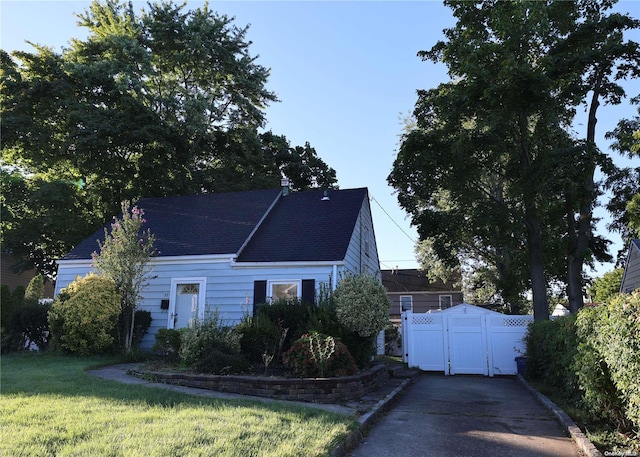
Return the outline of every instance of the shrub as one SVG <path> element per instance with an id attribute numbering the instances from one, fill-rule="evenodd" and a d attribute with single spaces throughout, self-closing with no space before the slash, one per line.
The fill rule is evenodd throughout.
<path id="1" fill-rule="evenodd" d="M 582 395 L 583 404 L 591 416 L 604 419 L 613 423 L 619 428 L 623 429 L 627 428 L 627 421 L 625 417 L 622 400 L 612 380 L 610 371 L 602 353 L 603 330 L 606 329 L 607 313 L 606 307 L 601 306 L 590 308 L 585 308 L 580 311 L 576 321 L 578 344 L 575 358 L 572 368 L 575 370 Z"/>
<path id="2" fill-rule="evenodd" d="M 289 329 L 283 345 L 284 350 L 287 350 L 293 342 L 309 331 L 311 322 L 313 321 L 316 311 L 316 306 L 296 300 L 279 300 L 270 305 L 263 305 L 258 312 L 257 316 L 266 318 L 275 325 Z"/>
<path id="3" fill-rule="evenodd" d="M 626 417 L 633 423 L 635 430 L 640 430 L 640 384 L 638 380 L 640 376 L 640 291 L 636 290 L 633 294 L 622 294 L 613 298 L 606 308 L 608 313 L 606 324 L 600 329 L 599 336 L 600 347 L 611 376 L 626 411 Z"/>
<path id="4" fill-rule="evenodd" d="M 176 362 L 180 359 L 181 337 L 181 331 L 174 329 L 170 329 L 160 328 L 155 335 L 155 343 L 152 349 L 153 352 L 171 361 Z"/>
<path id="5" fill-rule="evenodd" d="M 51 304 L 41 304 L 37 302 L 30 301 L 19 309 L 13 312 L 9 321 L 8 326 L 10 334 L 10 350 L 18 350 L 29 349 L 33 343 L 40 350 L 46 350 L 48 346 L 49 336 L 48 313 L 51 307 Z"/>
<path id="6" fill-rule="evenodd" d="M 527 361 L 527 377 L 533 379 L 541 381 L 560 390 L 565 394 L 575 398 L 577 394 L 577 379 L 573 367 L 577 344 L 577 338 L 575 324 L 575 314 L 551 320 L 533 322 L 529 327 L 525 337 Z"/>
<path id="7" fill-rule="evenodd" d="M 389 312 L 390 304 L 384 287 L 381 282 L 369 275 L 356 275 L 354 276 L 347 276 L 341 280 L 333 294 L 338 322 L 347 329 L 357 333 L 363 337 L 374 337 L 389 324 Z"/>
<path id="8" fill-rule="evenodd" d="M 323 370 L 326 377 L 345 376 L 355 374 L 358 370 L 355 361 L 347 348 L 340 340 L 318 333 L 306 334 L 296 341 L 288 351 L 284 353 L 283 358 L 284 365 L 292 374 L 302 377 L 316 377 L 321 376 Z M 318 353 L 327 347 L 332 339 L 334 347 L 331 353 L 324 362 Z"/>
<path id="9" fill-rule="evenodd" d="M 240 345 L 242 354 L 249 360 L 254 363 L 263 361 L 262 357 L 265 353 L 275 356 L 278 350 L 278 345 L 280 337 L 280 331 L 276 323 L 272 322 L 265 314 L 260 313 L 254 317 L 247 316 L 241 323 L 236 326 L 236 330 L 240 335 Z M 279 358 L 275 357 L 276 361 Z"/>
<path id="10" fill-rule="evenodd" d="M 93 274 L 89 274 L 83 278 L 79 277 L 59 294 L 49 312 L 49 322 L 54 345 L 70 352 L 83 355 L 87 355 L 106 352 L 112 346 L 114 339 L 112 335 L 120 313 L 120 299 L 112 280 Z"/>
<path id="11" fill-rule="evenodd" d="M 24 297 L 25 301 L 37 302 L 44 297 L 44 283 L 43 276 L 39 273 L 31 279 L 25 291 Z"/>
<path id="12" fill-rule="evenodd" d="M 184 330 L 182 334 L 180 348 L 180 358 L 183 365 L 203 373 L 222 374 L 237 373 L 247 370 L 249 365 L 247 360 L 240 353 L 240 334 L 234 328 L 221 325 L 216 311 L 213 317 L 202 322 L 196 322 L 194 326 Z"/>

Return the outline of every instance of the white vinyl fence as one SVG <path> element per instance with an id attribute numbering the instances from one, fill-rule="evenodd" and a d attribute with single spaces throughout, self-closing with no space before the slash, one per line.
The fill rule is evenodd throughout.
<path id="1" fill-rule="evenodd" d="M 517 373 L 516 357 L 522 355 L 525 350 L 523 339 L 529 325 L 533 320 L 533 316 L 506 315 L 467 304 L 461 304 L 443 311 L 417 314 L 406 312 L 402 314 L 403 360 L 411 367 L 417 367 L 426 371 L 441 371 L 447 375 L 464 374 L 481 374 L 486 376 L 503 375 L 513 375 Z"/>

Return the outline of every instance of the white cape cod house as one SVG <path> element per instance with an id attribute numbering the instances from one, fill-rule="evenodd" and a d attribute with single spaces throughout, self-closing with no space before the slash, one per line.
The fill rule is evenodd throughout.
<path id="1" fill-rule="evenodd" d="M 255 306 L 280 298 L 296 297 L 314 304 L 321 283 L 334 289 L 341 275 L 364 273 L 380 278 L 379 262 L 367 188 L 341 190 L 292 192 L 285 188 L 280 189 L 141 199 L 135 205 L 143 210 L 147 228 L 153 233 L 158 254 L 150 261 L 155 276 L 145 288 L 140 309 L 151 311 L 152 321 L 148 334 L 142 339 L 141 348 L 149 348 L 154 344 L 156 331 L 161 328 L 179 328 L 187 326 L 195 319 L 203 319 L 207 311 L 218 310 L 221 319 L 230 324 L 239 322 L 245 314 L 252 314 Z M 105 239 L 102 227 L 58 261 L 56 295 L 78 276 L 84 276 L 92 270 L 91 253 L 99 251 L 98 240 Z"/>

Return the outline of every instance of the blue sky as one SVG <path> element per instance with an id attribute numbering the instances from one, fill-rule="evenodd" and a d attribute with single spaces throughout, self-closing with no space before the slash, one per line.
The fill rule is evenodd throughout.
<path id="1" fill-rule="evenodd" d="M 248 39 L 252 41 L 251 54 L 260 56 L 258 62 L 272 71 L 267 87 L 281 99 L 267 109 L 268 130 L 287 136 L 293 145 L 301 145 L 308 140 L 327 164 L 336 169 L 341 188 L 368 187 L 373 200 L 371 204 L 378 248 L 382 268 L 413 268 L 417 266 L 413 249 L 417 234 L 386 181 L 398 147 L 398 136 L 402 130 L 401 117 L 411 112 L 416 99 L 416 90 L 434 87 L 448 79 L 445 66 L 421 61 L 415 54 L 420 50 L 428 49 L 442 38 L 442 30 L 453 25 L 454 20 L 448 8 L 436 1 L 384 2 L 362 1 L 351 2 L 337 1 L 308 2 L 278 1 L 210 1 L 210 8 L 233 17 L 237 26 L 250 24 Z M 85 32 L 77 26 L 74 14 L 82 11 L 91 3 L 86 1 L 0 1 L 1 48 L 5 50 L 31 49 L 26 40 L 60 49 L 68 44 L 71 38 L 84 38 Z M 607 149 L 604 133 L 612 128 L 620 117 L 630 117 L 635 111 L 626 103 L 619 107 L 602 107 L 599 113 L 598 133 L 600 148 Z M 640 17 L 640 1 L 626 0 L 619 3 L 615 9 Z M 627 84 L 628 94 L 640 94 L 640 83 L 634 81 Z M 611 250 L 614 255 L 620 247 L 619 236 L 611 234 L 616 243 Z M 613 268 L 612 264 L 597 267 L 597 275 Z M 135 1 L 134 7 L 137 11 L 147 3 Z M 188 6 L 201 6 L 203 2 L 189 1 Z M 640 42 L 637 31 L 632 38 Z"/>

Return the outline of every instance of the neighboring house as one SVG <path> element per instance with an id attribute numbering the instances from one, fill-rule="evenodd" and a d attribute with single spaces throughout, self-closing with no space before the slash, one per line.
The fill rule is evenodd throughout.
<path id="1" fill-rule="evenodd" d="M 142 348 L 152 347 L 157 329 L 186 327 L 195 319 L 203 319 L 207 312 L 217 310 L 221 319 L 230 324 L 237 323 L 247 314 L 252 314 L 256 306 L 276 299 L 295 297 L 314 303 L 321 284 L 336 288 L 336 279 L 347 273 L 365 273 L 380 277 L 379 262 L 367 189 L 291 192 L 285 187 L 281 189 L 142 199 L 135 205 L 143 210 L 147 228 L 153 233 L 158 254 L 151 262 L 154 277 L 145 289 L 140 309 L 150 310 L 153 319 L 149 332 L 140 344 Z M 58 262 L 57 293 L 76 278 L 91 272 L 91 253 L 99 250 L 97 239 L 104 239 L 104 230 L 100 229 Z"/>
<path id="2" fill-rule="evenodd" d="M 459 288 L 454 287 L 452 283 L 443 283 L 442 281 L 430 282 L 425 273 L 415 269 L 396 269 L 392 270 L 382 270 L 382 282 L 387 290 L 387 295 L 391 302 L 390 315 L 392 320 L 399 320 L 401 312 L 410 311 L 416 313 L 422 313 L 433 310 L 442 310 L 463 303 L 463 295 Z"/>
<path id="3" fill-rule="evenodd" d="M 17 260 L 10 253 L 4 252 L 0 252 L 0 281 L 2 285 L 7 285 L 12 292 L 18 285 L 26 288 L 31 280 L 38 272 L 34 269 L 19 273 L 15 273 L 12 269 L 12 266 L 16 264 Z M 54 284 L 50 281 L 45 281 L 44 286 L 44 298 L 52 298 L 54 295 Z"/>
<path id="4" fill-rule="evenodd" d="M 630 246 L 625 265 L 623 277 L 621 284 L 620 291 L 622 293 L 629 293 L 637 289 L 640 289 L 640 239 L 633 239 Z"/>

